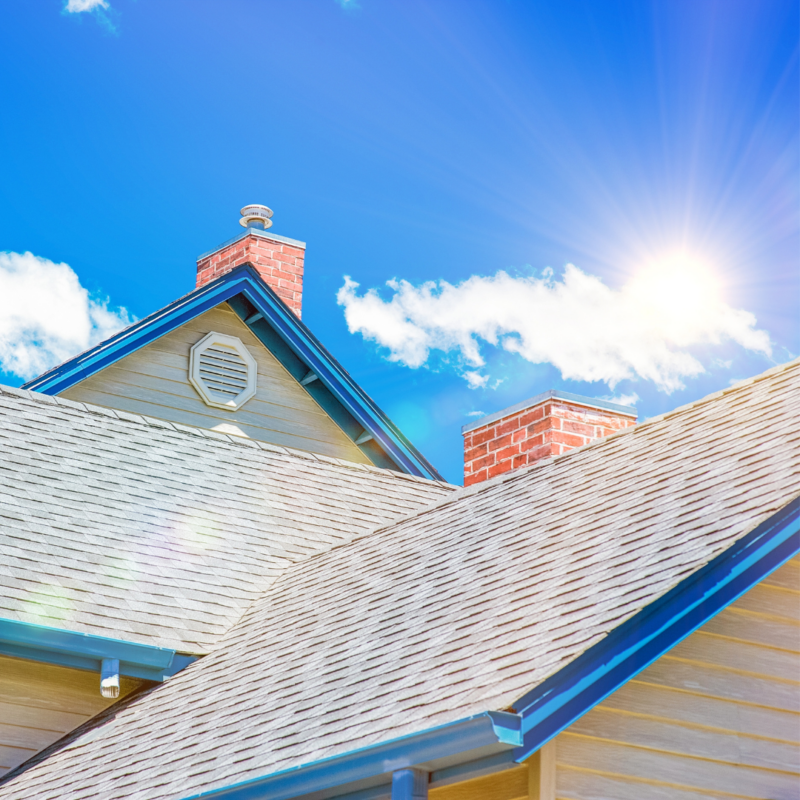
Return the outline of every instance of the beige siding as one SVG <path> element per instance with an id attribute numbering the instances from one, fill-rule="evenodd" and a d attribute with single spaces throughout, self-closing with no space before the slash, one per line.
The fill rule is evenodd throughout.
<path id="1" fill-rule="evenodd" d="M 106 699 L 100 695 L 100 674 L 0 656 L 0 775 L 19 765 L 116 701 Z M 124 696 L 140 686 L 142 682 L 122 676 L 119 696 Z"/>
<path id="2" fill-rule="evenodd" d="M 527 800 L 529 788 L 529 768 L 526 764 L 518 767 L 513 767 L 502 772 L 458 782 L 448 785 L 439 787 L 433 786 L 429 791 L 429 800 Z"/>
<path id="3" fill-rule="evenodd" d="M 450 780 L 441 784 L 433 783 L 429 791 L 430 800 L 555 800 L 556 774 L 555 744 L 551 742 L 543 747 L 522 765 L 513 765 L 501 771 L 465 780 Z"/>
<path id="4" fill-rule="evenodd" d="M 765 800 L 800 799 L 800 561 L 794 560 L 779 570 L 558 736 L 555 741 L 557 797 L 566 800 L 650 800 L 698 800 L 712 797 L 761 798 Z"/>
<path id="5" fill-rule="evenodd" d="M 210 429 L 361 463 L 369 463 L 368 459 L 237 317 L 227 304 L 223 304 L 65 391 L 62 396 L 70 399 L 155 417 L 196 427 Z M 204 403 L 188 380 L 189 349 L 211 331 L 239 337 L 258 363 L 258 392 L 238 411 L 211 408 Z"/>

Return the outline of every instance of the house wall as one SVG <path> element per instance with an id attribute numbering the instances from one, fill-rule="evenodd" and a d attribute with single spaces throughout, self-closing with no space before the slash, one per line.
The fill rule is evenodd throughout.
<path id="1" fill-rule="evenodd" d="M 553 800 L 555 788 L 556 764 L 553 744 L 549 742 L 522 765 L 511 765 L 501 771 L 464 780 L 439 784 L 434 782 L 429 790 L 429 800 Z"/>
<path id="2" fill-rule="evenodd" d="M 0 776 L 22 763 L 116 701 L 100 696 L 100 674 L 30 661 L 0 656 Z M 120 697 L 127 695 L 144 682 L 121 676 L 120 685 Z"/>
<path id="3" fill-rule="evenodd" d="M 602 797 L 623 800 L 698 800 L 711 797 L 759 798 L 781 800 L 800 799 L 800 562 L 797 558 L 781 568 L 555 738 L 556 797 L 562 800 L 597 800 Z"/>
<path id="4" fill-rule="evenodd" d="M 268 442 L 360 463 L 370 463 L 368 459 L 241 321 L 227 304 L 222 304 L 62 393 L 66 398 Z M 211 331 L 238 337 L 246 346 L 258 364 L 258 392 L 238 411 L 212 408 L 204 403 L 188 379 L 190 348 Z"/>
<path id="5" fill-rule="evenodd" d="M 483 776 L 441 787 L 432 786 L 429 790 L 429 800 L 527 800 L 529 796 L 529 768 L 527 764 L 489 775 Z"/>

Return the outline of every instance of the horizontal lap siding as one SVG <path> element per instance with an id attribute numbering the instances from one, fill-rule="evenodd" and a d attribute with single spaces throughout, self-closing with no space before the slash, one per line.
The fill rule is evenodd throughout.
<path id="1" fill-rule="evenodd" d="M 433 786 L 429 791 L 429 800 L 529 800 L 529 773 L 527 764 L 497 773 L 439 787 Z"/>
<path id="2" fill-rule="evenodd" d="M 555 740 L 557 767 L 557 797 L 566 800 L 694 800 L 716 797 L 759 798 L 766 800 L 798 800 L 800 791 L 800 560 L 788 563 L 571 726 Z"/>
<path id="3" fill-rule="evenodd" d="M 116 701 L 100 696 L 100 674 L 0 656 L 0 776 L 22 763 Z M 119 696 L 125 696 L 139 686 L 141 682 L 122 676 Z"/>
<path id="4" fill-rule="evenodd" d="M 361 463 L 370 463 L 367 458 L 227 306 L 223 304 L 85 380 L 63 393 L 66 398 L 188 425 L 246 437 Z M 211 331 L 237 337 L 243 341 L 258 364 L 258 393 L 240 409 L 233 412 L 206 406 L 188 380 L 189 349 Z"/>

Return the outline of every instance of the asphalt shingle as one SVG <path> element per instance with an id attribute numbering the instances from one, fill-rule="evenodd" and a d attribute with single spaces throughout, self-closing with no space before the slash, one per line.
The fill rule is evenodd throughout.
<path id="1" fill-rule="evenodd" d="M 168 423 L 0 386 L 0 549 L 3 565 L 0 593 L 0 617 L 173 648 L 186 653 L 204 654 L 284 568 L 432 502 L 452 491 L 452 487 L 400 474 L 203 431 L 186 432 Z"/>
<path id="2" fill-rule="evenodd" d="M 120 708 L 102 724 L 1 785 L 0 798 L 81 798 L 170 800 L 286 769 L 490 710 L 512 707 L 517 699 L 608 634 L 615 627 L 709 561 L 800 493 L 800 360 L 737 387 L 584 448 L 451 495 L 429 507 L 286 568 L 221 640 L 213 652 L 164 684 Z"/>

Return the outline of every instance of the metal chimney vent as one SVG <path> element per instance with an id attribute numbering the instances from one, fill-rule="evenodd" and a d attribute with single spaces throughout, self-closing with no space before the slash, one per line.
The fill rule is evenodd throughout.
<path id="1" fill-rule="evenodd" d="M 257 363 L 239 338 L 212 332 L 192 347 L 190 355 L 190 381 L 207 405 L 228 410 L 236 410 L 253 397 L 256 391 Z"/>
<path id="2" fill-rule="evenodd" d="M 244 206 L 240 212 L 242 219 L 238 220 L 242 227 L 251 227 L 266 230 L 272 226 L 271 218 L 273 215 L 273 211 L 264 205 L 254 204 Z"/>

